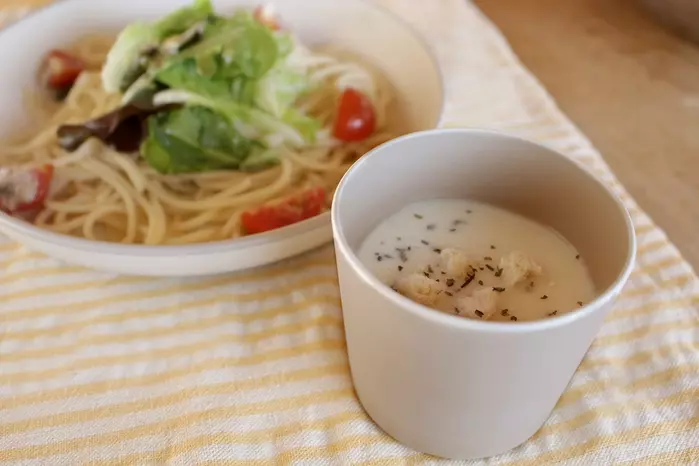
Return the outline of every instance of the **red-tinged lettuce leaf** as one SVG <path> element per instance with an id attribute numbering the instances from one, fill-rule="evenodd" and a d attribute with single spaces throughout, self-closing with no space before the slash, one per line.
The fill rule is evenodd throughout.
<path id="1" fill-rule="evenodd" d="M 70 152 L 75 151 L 90 137 L 96 137 L 119 152 L 136 152 L 147 135 L 146 121 L 149 116 L 162 111 L 167 111 L 180 107 L 176 105 L 170 105 L 156 106 L 133 103 L 121 107 L 97 118 L 78 125 L 63 125 L 58 128 L 57 133 L 59 143 L 62 148 Z"/>

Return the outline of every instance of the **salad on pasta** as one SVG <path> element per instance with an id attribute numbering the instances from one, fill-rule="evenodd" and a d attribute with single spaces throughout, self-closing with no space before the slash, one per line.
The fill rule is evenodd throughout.
<path id="1" fill-rule="evenodd" d="M 217 14 L 208 0 L 198 0 L 156 21 L 131 23 L 114 39 L 87 37 L 68 49 L 49 51 L 38 73 L 51 98 L 33 93 L 30 106 L 41 128 L 0 146 L 0 210 L 56 232 L 101 241 L 155 245 L 218 241 L 272 230 L 313 217 L 327 210 L 337 183 L 349 166 L 368 150 L 394 136 L 388 130 L 387 111 L 391 98 L 390 87 L 372 68 L 338 49 L 308 49 L 266 8 L 237 11 L 230 15 Z"/>

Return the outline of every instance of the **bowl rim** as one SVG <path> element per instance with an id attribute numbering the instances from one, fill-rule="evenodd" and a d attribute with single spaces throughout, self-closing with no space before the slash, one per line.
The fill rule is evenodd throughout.
<path id="1" fill-rule="evenodd" d="M 210 242 L 179 245 L 160 245 L 126 244 L 86 239 L 44 229 L 0 211 L 0 224 L 26 235 L 49 242 L 58 246 L 86 251 L 96 251 L 105 254 L 128 256 L 133 255 L 151 257 L 200 255 L 216 253 L 233 248 L 240 249 L 275 243 L 291 236 L 298 236 L 322 228 L 330 223 L 330 212 L 326 211 L 312 218 L 267 232 L 235 238 Z M 425 37 L 408 21 L 384 6 L 369 0 L 346 0 L 362 4 L 381 13 L 387 20 L 398 24 L 412 36 L 421 46 L 431 63 L 438 82 L 440 100 L 438 113 L 432 129 L 438 128 L 443 124 L 446 104 L 446 86 L 445 77 L 434 49 Z M 54 2 L 33 10 L 18 20 L 0 29 L 0 43 L 8 32 L 17 27 L 27 26 L 27 22 L 43 15 L 54 13 L 66 4 L 85 0 L 57 0 Z"/>
<path id="2" fill-rule="evenodd" d="M 466 331 L 475 331 L 496 334 L 518 334 L 545 331 L 570 325 L 600 311 L 621 292 L 633 269 L 636 257 L 636 236 L 631 216 L 619 197 L 580 163 L 549 147 L 517 136 L 496 130 L 481 128 L 438 128 L 411 133 L 394 139 L 373 149 L 348 169 L 338 185 L 331 209 L 331 220 L 336 252 L 344 258 L 363 284 L 371 288 L 385 299 L 416 317 L 434 324 Z M 594 182 L 614 203 L 625 222 L 628 246 L 624 265 L 613 283 L 600 293 L 592 300 L 576 310 L 553 318 L 519 322 L 515 324 L 506 322 L 479 321 L 443 313 L 413 301 L 397 293 L 374 276 L 362 263 L 349 245 L 343 231 L 341 210 L 338 206 L 347 182 L 369 159 L 382 149 L 391 145 L 409 144 L 411 140 L 431 136 L 437 136 L 456 133 L 466 135 L 489 135 L 527 145 L 552 153 L 562 158 Z"/>

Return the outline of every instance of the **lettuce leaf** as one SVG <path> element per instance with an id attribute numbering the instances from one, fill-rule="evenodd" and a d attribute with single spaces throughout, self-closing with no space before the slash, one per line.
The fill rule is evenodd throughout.
<path id="1" fill-rule="evenodd" d="M 138 22 L 130 24 L 122 30 L 115 43 L 110 50 L 107 56 L 101 72 L 102 85 L 107 92 L 114 93 L 126 90 L 139 76 L 145 72 L 146 68 L 142 62 L 141 58 L 146 51 L 158 46 L 159 38 L 152 26 L 145 23 Z"/>
<path id="2" fill-rule="evenodd" d="M 162 173 L 181 173 L 196 172 L 219 169 L 237 169 L 252 152 L 263 149 L 259 143 L 243 137 L 232 127 L 228 121 L 207 108 L 196 106 L 191 106 L 169 112 L 155 115 L 148 119 L 148 137 L 141 147 L 141 154 L 150 166 Z"/>
<path id="3" fill-rule="evenodd" d="M 124 92 L 147 70 L 150 60 L 164 39 L 174 34 L 183 33 L 197 23 L 203 21 L 213 14 L 213 9 L 210 0 L 194 0 L 193 4 L 175 11 L 154 24 L 139 22 L 132 23 L 125 27 L 108 53 L 101 74 L 104 89 L 109 93 Z"/>
<path id="4" fill-rule="evenodd" d="M 303 135 L 292 125 L 263 111 L 256 108 L 240 104 L 232 100 L 208 98 L 204 96 L 186 91 L 174 90 L 167 90 L 156 94 L 153 100 L 155 105 L 196 105 L 203 106 L 225 117 L 234 127 L 238 121 L 253 129 L 256 133 L 256 138 L 266 140 L 267 145 L 274 145 L 286 144 L 292 147 L 297 147 L 306 144 Z M 273 135 L 275 143 L 271 144 L 266 136 Z"/>
<path id="5" fill-rule="evenodd" d="M 281 117 L 301 95 L 307 92 L 310 88 L 310 80 L 304 75 L 292 69 L 283 62 L 280 62 L 265 76 L 256 83 L 255 102 L 257 107 L 277 117 Z"/>
<path id="6" fill-rule="evenodd" d="M 171 89 L 182 90 L 208 98 L 215 99 L 223 98 L 247 105 L 253 105 L 257 91 L 257 81 L 267 74 L 277 61 L 278 53 L 277 40 L 271 31 L 245 15 L 238 14 L 229 19 L 215 18 L 207 27 L 200 41 L 183 52 L 171 58 L 154 73 L 153 80 Z"/>
<path id="7" fill-rule="evenodd" d="M 256 21 L 246 12 L 241 12 L 230 18 L 218 18 L 211 21 L 204 32 L 202 39 L 182 53 L 174 60 L 181 59 L 196 58 L 198 62 L 209 60 L 214 56 L 220 59 L 216 69 L 219 75 L 225 77 L 234 77 L 242 75 L 252 79 L 258 79 L 265 75 L 275 64 L 279 56 L 279 50 L 276 39 L 272 31 Z"/>
<path id="8" fill-rule="evenodd" d="M 243 76 L 229 77 L 222 70 L 225 66 L 219 57 L 212 57 L 212 61 L 206 64 L 211 68 L 203 70 L 195 58 L 191 58 L 174 63 L 158 72 L 155 77 L 156 81 L 172 89 L 184 90 L 208 98 L 215 99 L 219 98 L 230 99 L 243 104 L 252 104 L 255 90 L 254 81 L 248 79 Z"/>
<path id="9" fill-rule="evenodd" d="M 247 158 L 240 165 L 239 169 L 245 171 L 257 171 L 278 164 L 281 156 L 279 149 L 255 148 Z"/>
<path id="10" fill-rule="evenodd" d="M 213 7 L 210 0 L 194 0 L 192 5 L 178 9 L 156 22 L 153 27 L 156 34 L 162 39 L 174 34 L 179 34 L 185 31 L 195 24 L 206 19 L 214 13 Z"/>
<path id="11" fill-rule="evenodd" d="M 316 142 L 318 132 L 320 131 L 322 127 L 320 121 L 314 118 L 308 116 L 293 108 L 289 108 L 285 113 L 283 117 L 283 121 L 297 130 L 307 142 L 312 143 Z"/>

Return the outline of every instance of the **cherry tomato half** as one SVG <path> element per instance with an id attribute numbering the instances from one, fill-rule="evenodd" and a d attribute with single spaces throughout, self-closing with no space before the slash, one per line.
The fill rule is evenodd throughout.
<path id="1" fill-rule="evenodd" d="M 291 196 L 281 201 L 268 205 L 264 205 L 258 208 L 243 212 L 241 219 L 246 234 L 254 234 L 272 230 L 293 224 L 320 214 L 323 210 L 326 204 L 325 200 L 326 194 L 323 187 L 312 188 Z"/>
<path id="2" fill-rule="evenodd" d="M 54 165 L 45 165 L 41 167 L 33 169 L 27 172 L 18 172 L 10 174 L 8 179 L 4 180 L 8 187 L 7 194 L 0 196 L 0 209 L 11 214 L 15 213 L 31 211 L 40 208 L 43 204 L 49 192 L 50 187 L 54 172 Z M 18 183 L 29 183 L 33 189 L 27 195 L 22 186 L 17 186 Z M 17 198 L 22 195 L 27 196 L 23 198 Z"/>
<path id="3" fill-rule="evenodd" d="M 48 87 L 58 90 L 68 88 L 73 85 L 80 74 L 86 67 L 82 60 L 62 50 L 52 50 L 46 57 L 43 66 L 43 71 L 42 75 L 43 81 Z"/>
<path id="4" fill-rule="evenodd" d="M 375 131 L 376 125 L 376 117 L 373 105 L 369 98 L 358 90 L 348 88 L 342 93 L 336 118 L 333 133 L 336 138 L 342 141 L 349 142 L 354 142 L 363 140 L 369 137 Z"/>

